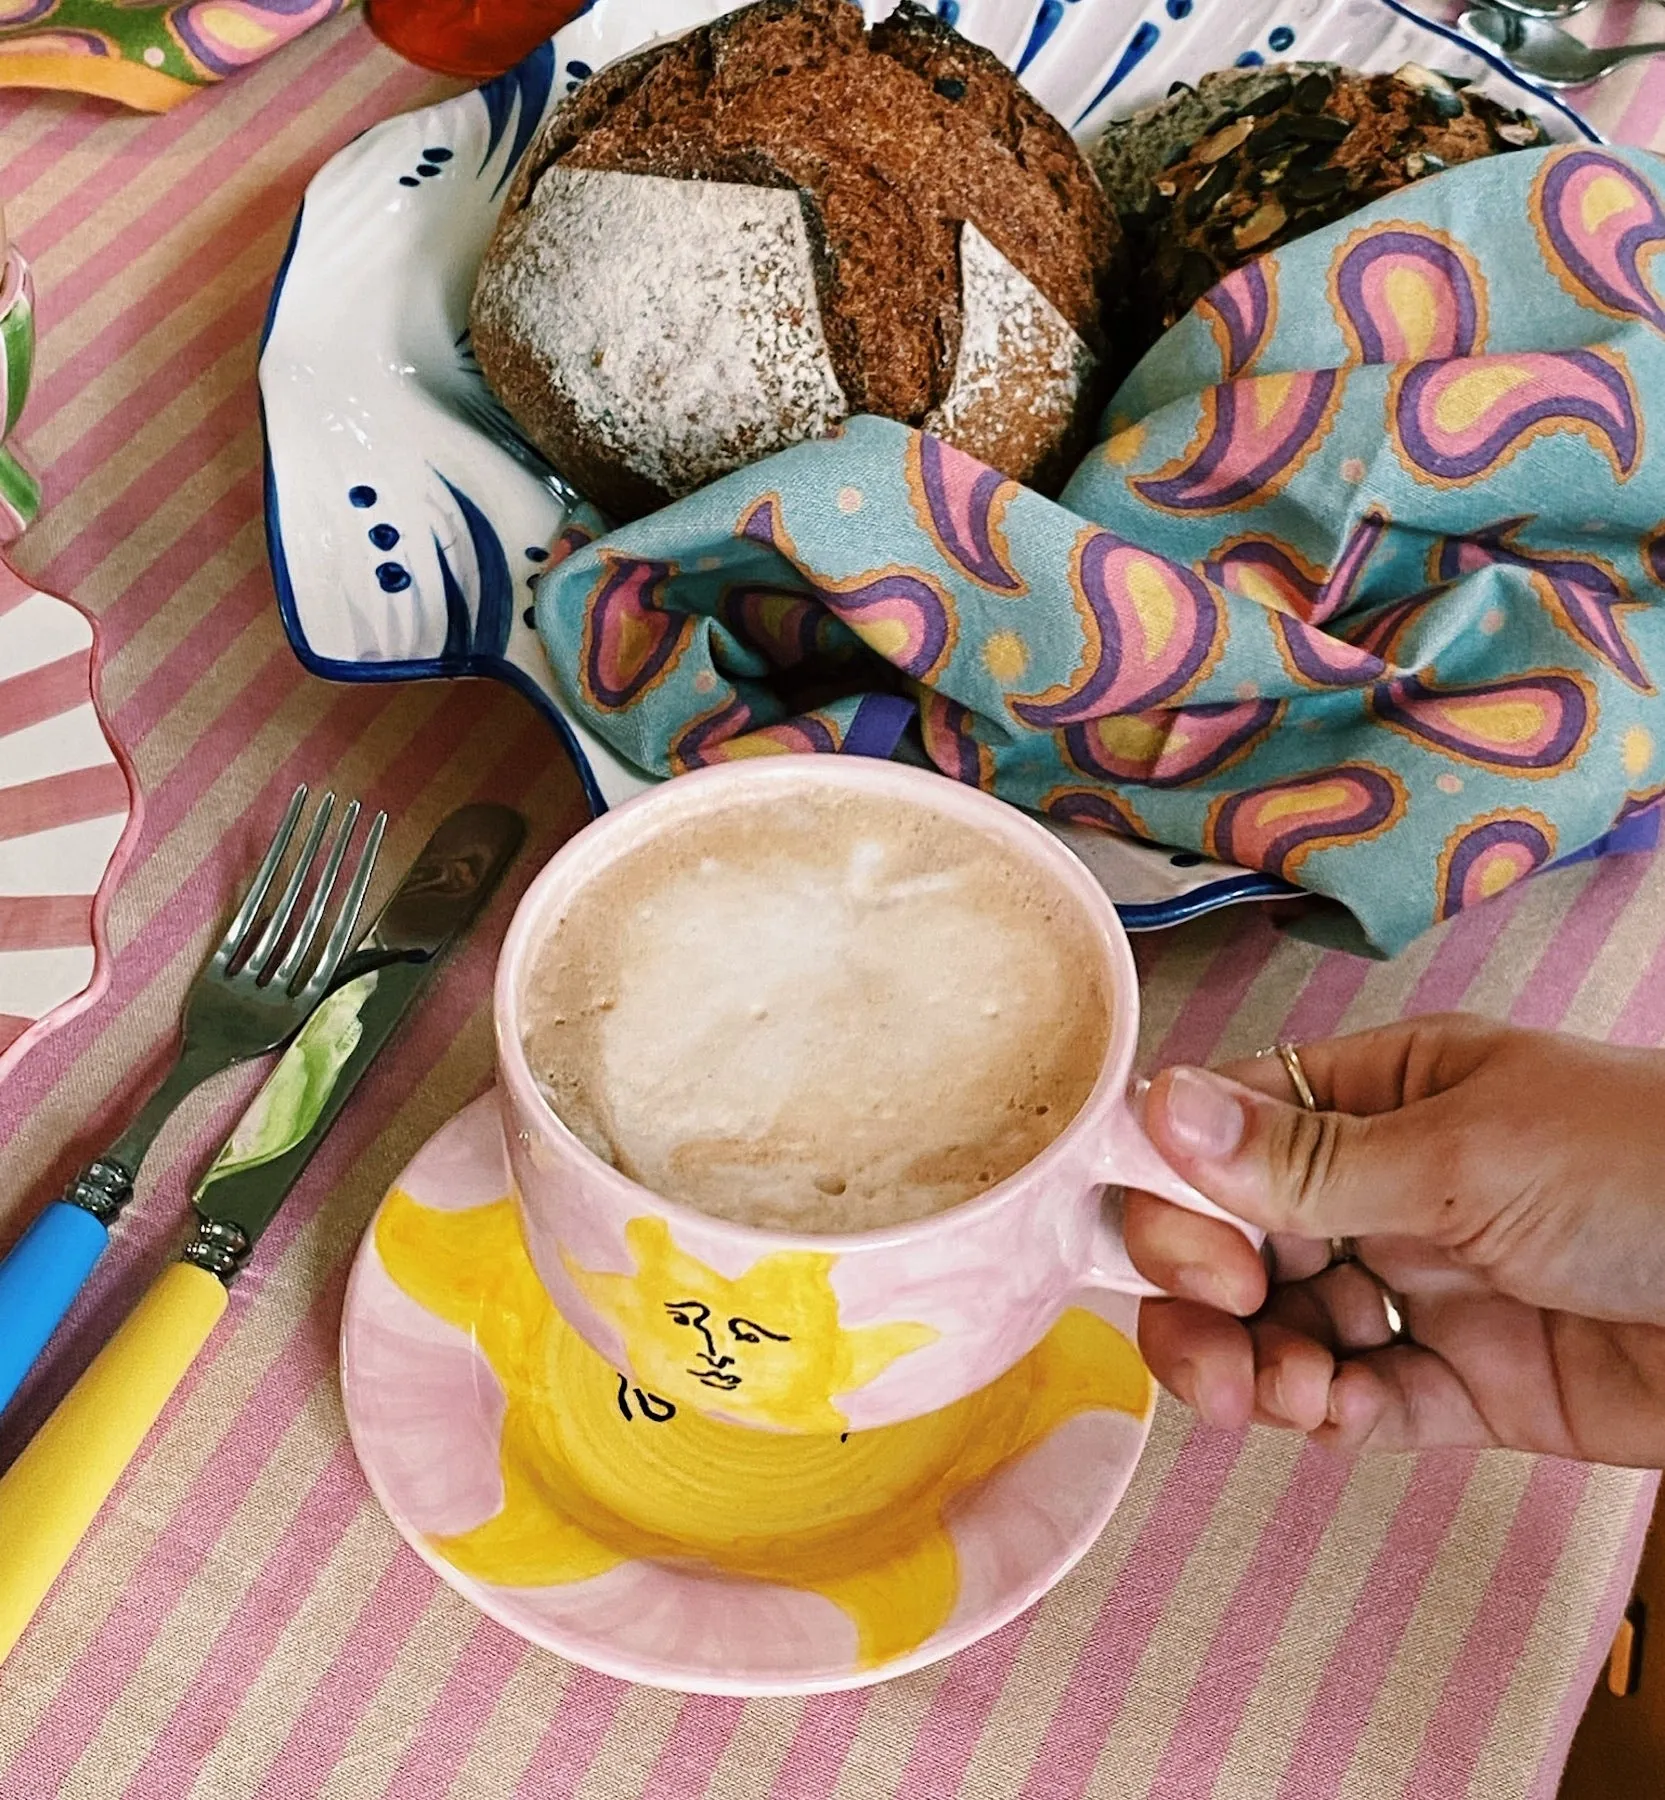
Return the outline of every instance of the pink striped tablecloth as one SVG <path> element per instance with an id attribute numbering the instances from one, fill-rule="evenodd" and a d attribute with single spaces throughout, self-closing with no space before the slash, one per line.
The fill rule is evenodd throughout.
<path id="1" fill-rule="evenodd" d="M 734 1800 L 1058 1800 L 1072 1795 L 1293 1800 L 1548 1796 L 1631 1579 L 1654 1479 L 1499 1453 L 1339 1462 L 1284 1434 L 1210 1432 L 1166 1400 L 1129 1498 L 1084 1564 L 1034 1612 L 950 1663 L 869 1691 L 807 1701 L 690 1699 L 622 1685 L 531 1650 L 470 1610 L 403 1547 L 372 1500 L 348 1450 L 333 1362 L 345 1268 L 370 1209 L 416 1146 L 488 1080 L 488 972 L 511 892 L 368 1081 L 266 1241 L 203 1361 L 0 1678 L 0 1793 L 6 1800 L 461 1799 Z M 229 85 L 156 120 L 58 94 L 0 100 L 0 194 L 40 285 L 40 372 L 21 443 L 45 478 L 49 506 L 17 554 L 24 570 L 99 614 L 107 651 L 105 694 L 149 796 L 144 835 L 110 916 L 115 982 L 105 1001 L 46 1041 L 0 1089 L 0 1242 L 115 1130 L 165 1054 L 184 990 L 296 779 L 329 784 L 392 812 L 386 868 L 403 867 L 444 812 L 472 797 L 511 801 L 535 822 L 515 888 L 583 817 L 576 782 L 528 704 L 497 686 L 332 687 L 303 674 L 283 643 L 263 553 L 254 347 L 266 294 L 304 183 L 326 156 L 371 122 L 444 91 L 382 51 L 352 17 L 322 27 Z M 1665 861 L 1641 857 L 1539 878 L 1379 966 L 1290 943 L 1254 913 L 1221 914 L 1143 945 L 1147 1063 L 1228 1055 L 1430 1008 L 1452 1006 L 1649 1045 L 1665 1039 Z M 0 1456 L 13 1451 L 175 1242 L 187 1180 L 251 1083 L 220 1085 L 167 1131 L 101 1276 L 43 1374 L 6 1419 Z M 1665 122 L 1665 84 L 1626 73 L 1602 94 L 1597 115 L 1616 136 L 1651 143 Z M 1618 5 L 1598 21 L 1607 37 L 1634 27 Z"/>

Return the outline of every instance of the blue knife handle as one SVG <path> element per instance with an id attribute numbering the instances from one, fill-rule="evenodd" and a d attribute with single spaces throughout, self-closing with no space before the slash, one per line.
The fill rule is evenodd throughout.
<path id="1" fill-rule="evenodd" d="M 109 1241 L 108 1226 L 86 1209 L 60 1200 L 47 1205 L 0 1264 L 0 1410 L 9 1402 L 58 1324 L 63 1319 Z"/>

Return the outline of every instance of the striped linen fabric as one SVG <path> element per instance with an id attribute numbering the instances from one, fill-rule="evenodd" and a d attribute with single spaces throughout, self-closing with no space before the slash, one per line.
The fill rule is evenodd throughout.
<path id="1" fill-rule="evenodd" d="M 283 643 L 264 559 L 254 367 L 264 299 L 305 181 L 326 156 L 371 122 L 446 90 L 391 58 L 351 16 L 325 25 L 225 87 L 157 120 L 56 94 L 0 102 L 0 187 L 40 286 L 40 371 L 21 444 L 46 483 L 47 510 L 16 553 L 31 577 L 93 609 L 105 634 L 105 699 L 148 795 L 146 827 L 109 918 L 114 977 L 105 1000 L 35 1048 L 0 1088 L 0 1242 L 115 1130 L 166 1055 L 184 990 L 296 779 L 330 784 L 392 814 L 384 868 L 401 869 L 447 810 L 474 797 L 517 804 L 535 828 L 511 887 L 363 1087 L 232 1295 L 229 1316 L 0 1677 L 0 1792 L 9 1800 L 441 1800 L 882 1800 L 1057 1800 L 1074 1795 L 1265 1800 L 1546 1800 L 1629 1585 L 1655 1484 L 1646 1476 L 1497 1453 L 1339 1462 L 1281 1433 L 1212 1433 L 1166 1400 L 1130 1495 L 1085 1563 L 1033 1612 L 951 1662 L 875 1689 L 807 1700 L 690 1699 L 619 1684 L 530 1649 L 472 1611 L 403 1547 L 367 1492 L 345 1440 L 334 1354 L 347 1261 L 373 1205 L 421 1141 L 488 1081 L 491 950 L 528 875 L 583 818 L 577 786 L 546 728 L 518 696 L 490 684 L 334 687 L 304 675 Z M 1255 913 L 1225 913 L 1139 945 L 1147 992 L 1145 1063 L 1221 1056 L 1450 1005 L 1642 1044 L 1665 1040 L 1665 860 L 1624 858 L 1534 879 L 1378 966 L 1286 941 Z M 0 1432 L 0 1458 L 15 1450 L 175 1244 L 188 1180 L 254 1083 L 252 1075 L 218 1084 L 167 1131 L 93 1288 Z M 1631 143 L 1665 137 L 1665 80 L 1630 73 L 1603 89 L 1601 119 Z M 1614 5 L 1602 29 L 1627 28 L 1631 7 Z"/>

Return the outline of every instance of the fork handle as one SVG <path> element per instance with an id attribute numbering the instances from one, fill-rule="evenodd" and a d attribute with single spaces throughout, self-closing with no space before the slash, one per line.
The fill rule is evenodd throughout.
<path id="1" fill-rule="evenodd" d="M 0 1480 L 0 1636 L 0 1663 L 11 1652 L 227 1307 L 227 1290 L 212 1274 L 180 1261 L 163 1272 Z"/>
<path id="2" fill-rule="evenodd" d="M 0 1263 L 0 1410 L 7 1405 L 78 1294 L 109 1241 L 108 1226 L 90 1210 L 61 1199 L 46 1206 Z"/>

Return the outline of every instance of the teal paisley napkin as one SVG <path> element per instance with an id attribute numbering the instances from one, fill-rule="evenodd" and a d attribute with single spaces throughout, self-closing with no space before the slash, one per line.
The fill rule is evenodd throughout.
<path id="1" fill-rule="evenodd" d="M 912 724 L 937 768 L 1037 811 L 1276 873 L 1346 906 L 1381 953 L 1543 866 L 1585 849 L 1665 798 L 1665 304 L 1665 160 L 1642 152 L 1575 147 L 1478 161 L 1414 186 L 1227 278 L 1149 353 L 1111 402 L 1102 440 L 1054 503 L 918 432 L 872 417 L 743 470 L 642 521 L 593 541 L 575 525 L 537 591 L 537 618 L 567 706 L 626 759 L 660 776 L 764 750 L 892 752 Z"/>

